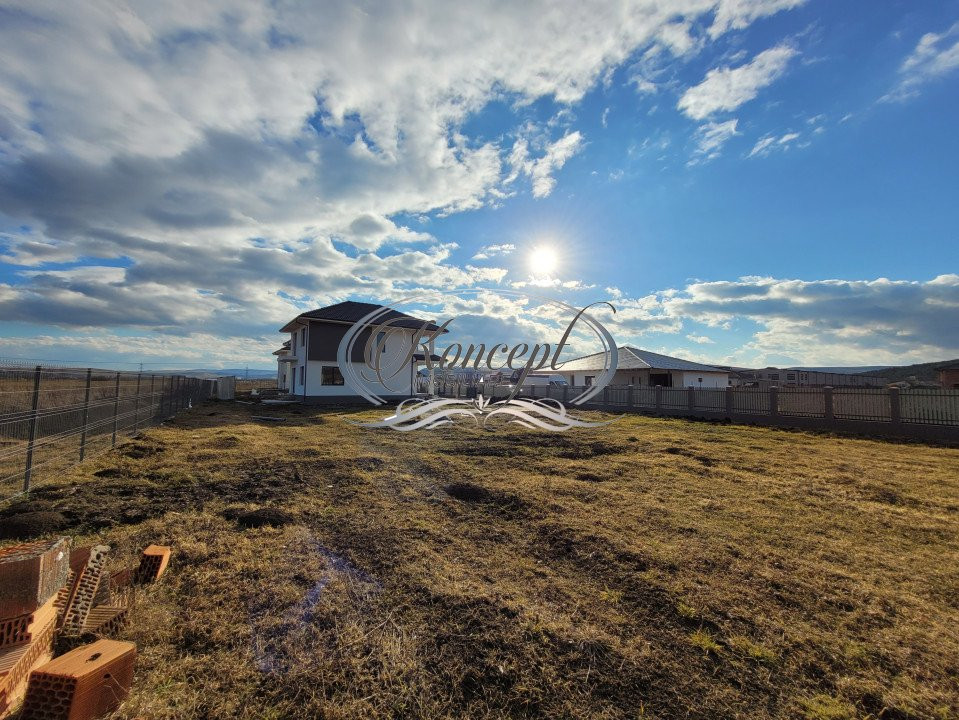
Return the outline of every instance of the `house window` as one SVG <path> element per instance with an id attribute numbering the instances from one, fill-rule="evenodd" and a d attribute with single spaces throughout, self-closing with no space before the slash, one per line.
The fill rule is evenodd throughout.
<path id="1" fill-rule="evenodd" d="M 304 384 L 305 380 L 305 364 L 304 366 L 300 366 L 299 371 L 300 369 L 300 378 L 299 382 L 301 386 Z"/>
<path id="2" fill-rule="evenodd" d="M 297 337 L 296 332 L 292 333 L 291 344 L 291 349 L 294 355 L 296 354 L 297 346 Z"/>
<path id="3" fill-rule="evenodd" d="M 595 377 L 596 376 L 588 376 L 588 375 L 584 377 L 584 383 L 586 387 L 591 387 L 594 381 Z"/>
<path id="4" fill-rule="evenodd" d="M 338 366 L 322 366 L 322 377 L 321 384 L 325 386 L 340 386 L 344 385 L 344 380 Z"/>
<path id="5" fill-rule="evenodd" d="M 385 341 L 386 333 L 385 331 L 381 331 L 377 333 L 376 342 L 376 346 L 382 348 L 380 352 L 385 353 L 386 351 L 386 346 Z"/>
<path id="6" fill-rule="evenodd" d="M 788 373 L 787 376 L 787 380 L 795 380 L 796 376 L 795 377 L 795 373 Z"/>
<path id="7" fill-rule="evenodd" d="M 301 336 L 301 344 L 304 348 L 306 345 L 306 329 L 305 327 L 300 330 Z"/>
<path id="8" fill-rule="evenodd" d="M 779 380 L 779 374 L 777 373 L 770 373 L 769 375 L 769 379 L 772 380 Z"/>

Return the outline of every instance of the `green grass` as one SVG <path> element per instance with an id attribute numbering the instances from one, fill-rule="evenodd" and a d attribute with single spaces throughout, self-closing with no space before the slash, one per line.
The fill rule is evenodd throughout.
<path id="1" fill-rule="evenodd" d="M 208 403 L 41 488 L 12 510 L 55 509 L 65 513 L 78 542 L 103 541 L 115 546 L 119 565 L 151 541 L 175 546 L 173 563 L 163 581 L 139 602 L 126 635 L 140 650 L 134 691 L 117 716 L 132 718 L 236 717 L 353 718 L 459 717 L 628 718 L 939 718 L 959 716 L 959 452 L 952 449 L 686 421 L 628 417 L 606 428 L 554 435 L 517 429 L 459 428 L 412 434 L 356 429 L 348 420 L 379 417 L 382 411 L 279 409 Z M 241 529 L 226 510 L 275 504 L 293 514 L 296 522 L 283 528 Z M 284 415 L 286 423 L 257 423 L 249 416 Z"/>

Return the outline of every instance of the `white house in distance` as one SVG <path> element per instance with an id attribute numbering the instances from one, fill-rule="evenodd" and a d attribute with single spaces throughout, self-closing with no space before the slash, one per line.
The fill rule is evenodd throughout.
<path id="1" fill-rule="evenodd" d="M 719 388 L 726 388 L 729 384 L 729 374 L 726 370 L 682 359 L 659 354 L 632 347 L 618 347 L 618 361 L 617 370 L 610 385 Z M 564 362 L 558 371 L 572 386 L 589 386 L 604 370 L 605 353 L 599 353 Z"/>
<path id="2" fill-rule="evenodd" d="M 289 392 L 291 379 L 291 367 L 296 361 L 290 350 L 291 341 L 286 341 L 280 348 L 272 353 L 277 359 L 277 388 L 282 392 Z"/>
<path id="3" fill-rule="evenodd" d="M 340 342 L 348 330 L 365 316 L 382 306 L 369 303 L 347 301 L 300 314 L 281 328 L 280 333 L 290 333 L 290 341 L 274 353 L 278 362 L 278 384 L 285 378 L 285 385 L 278 385 L 289 393 L 302 398 L 304 402 L 341 402 L 361 398 L 354 389 L 346 385 L 337 363 L 337 353 Z M 387 381 L 389 388 L 375 381 L 375 372 L 364 365 L 364 351 L 371 331 L 367 329 L 360 333 L 354 346 L 351 362 L 357 370 L 372 380 L 367 382 L 368 388 L 385 399 L 402 399 L 414 395 L 414 380 L 417 364 L 423 360 L 422 356 L 414 355 L 409 367 Z M 381 317 L 380 322 L 392 321 L 389 327 L 395 331 L 386 333 L 382 347 L 384 365 L 390 365 L 390 359 L 404 360 L 425 326 L 428 331 L 437 330 L 436 325 L 393 310 Z"/>

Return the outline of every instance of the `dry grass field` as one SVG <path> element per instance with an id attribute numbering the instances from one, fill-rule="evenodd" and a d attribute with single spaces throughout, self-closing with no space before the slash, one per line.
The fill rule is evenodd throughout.
<path id="1" fill-rule="evenodd" d="M 100 539 L 114 547 L 119 565 L 151 541 L 175 546 L 173 564 L 159 585 L 140 596 L 126 636 L 140 649 L 134 690 L 118 718 L 806 718 L 811 720 L 959 718 L 959 450 L 727 425 L 628 416 L 607 428 L 554 435 L 517 429 L 447 429 L 409 434 L 353 428 L 350 419 L 379 417 L 383 412 L 261 407 L 209 402 L 66 474 L 0 513 L 53 509 L 64 514 L 64 530 L 82 543 Z M 286 526 L 245 529 L 235 519 L 238 511 L 266 505 L 293 516 Z M 252 421 L 253 414 L 283 416 L 284 422 Z"/>

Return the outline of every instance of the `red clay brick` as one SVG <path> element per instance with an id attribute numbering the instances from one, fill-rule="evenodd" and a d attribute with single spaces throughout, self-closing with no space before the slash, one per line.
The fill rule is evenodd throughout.
<path id="1" fill-rule="evenodd" d="M 171 552 L 170 546 L 150 545 L 143 552 L 140 565 L 137 570 L 135 576 L 137 583 L 147 583 L 156 581 L 162 576 L 169 563 Z"/>
<path id="2" fill-rule="evenodd" d="M 112 711 L 127 697 L 132 682 L 136 648 L 133 643 L 102 639 L 69 652 L 32 672 L 20 720 L 92 720 Z"/>
<path id="3" fill-rule="evenodd" d="M 56 615 L 47 613 L 49 616 L 45 626 L 37 630 L 30 642 L 0 650 L 0 719 L 9 715 L 26 690 L 30 671 L 48 662 L 52 656 L 52 648 L 56 627 Z"/>
<path id="4" fill-rule="evenodd" d="M 15 617 L 0 620 L 0 650 L 13 646 L 28 643 L 41 631 L 45 629 L 50 619 L 56 619 L 57 613 L 56 601 L 58 596 L 53 596 L 43 606 L 32 613 Z"/>
<path id="5" fill-rule="evenodd" d="M 116 634 L 127 624 L 129 608 L 120 606 L 100 605 L 92 608 L 88 614 L 86 621 L 82 630 L 83 634 L 91 634 L 105 636 Z"/>
<path id="6" fill-rule="evenodd" d="M 109 550 L 108 546 L 100 545 L 91 548 L 88 561 L 79 576 L 72 594 L 67 604 L 62 624 L 62 631 L 68 635 L 77 635 L 81 633 L 91 608 L 97 595 L 101 581 L 104 577 L 103 570 Z"/>
<path id="7" fill-rule="evenodd" d="M 118 590 L 125 588 L 130 585 L 132 577 L 132 572 L 130 568 L 125 568 L 116 572 L 110 577 L 111 587 Z"/>
<path id="8" fill-rule="evenodd" d="M 72 549 L 70 556 L 70 569 L 66 585 L 59 592 L 57 598 L 57 604 L 59 615 L 59 623 L 58 627 L 62 627 L 68 607 L 76 591 L 77 585 L 89 561 L 92 545 Z"/>
<path id="9" fill-rule="evenodd" d="M 70 538 L 58 538 L 54 540 L 31 542 L 0 549 L 0 618 L 10 618 L 29 614 L 41 607 L 65 584 L 69 570 Z"/>
<path id="10" fill-rule="evenodd" d="M 55 597 L 55 606 L 57 610 L 58 618 L 58 627 L 62 626 L 67 607 L 75 589 L 77 578 L 76 573 L 71 569 L 68 574 L 67 580 L 63 587 L 62 586 Z"/>

